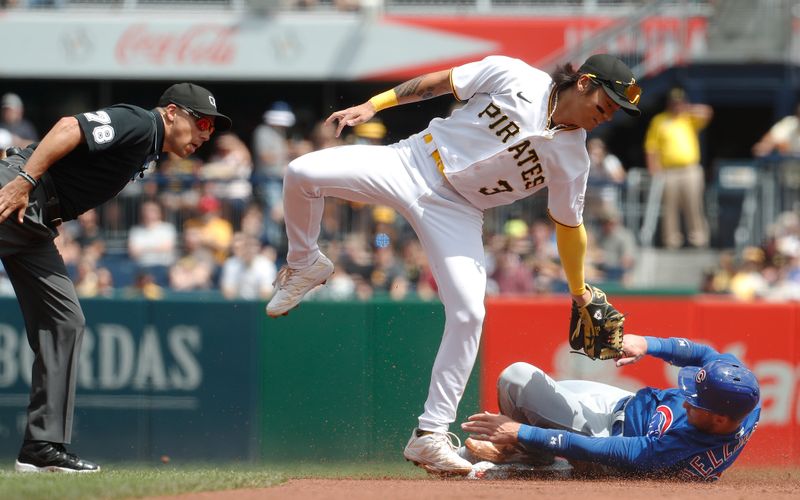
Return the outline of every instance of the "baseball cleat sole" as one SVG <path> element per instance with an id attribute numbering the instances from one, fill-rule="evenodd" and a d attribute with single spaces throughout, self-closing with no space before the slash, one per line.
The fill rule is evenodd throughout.
<path id="1" fill-rule="evenodd" d="M 281 317 L 286 316 L 292 311 L 301 305 L 299 304 L 292 308 L 282 313 L 274 315 L 267 313 L 267 316 L 271 318 L 277 318 Z M 327 280 L 325 280 L 318 285 L 308 291 L 310 292 L 326 284 L 327 284 Z"/>
<path id="2" fill-rule="evenodd" d="M 98 467 L 97 469 L 75 469 L 67 467 L 53 466 L 41 466 L 41 467 L 17 461 L 15 463 L 15 471 L 19 473 L 29 474 L 42 473 L 55 473 L 78 474 L 96 473 L 102 470 Z"/>
<path id="3" fill-rule="evenodd" d="M 446 470 L 438 469 L 430 465 L 419 462 L 406 458 L 406 461 L 410 462 L 414 465 L 421 468 L 430 474 L 440 477 L 461 477 L 465 476 L 471 472 L 471 469 L 462 471 Z"/>

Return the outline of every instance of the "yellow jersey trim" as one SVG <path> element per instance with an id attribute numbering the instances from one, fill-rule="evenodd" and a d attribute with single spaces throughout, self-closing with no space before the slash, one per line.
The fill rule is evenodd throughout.
<path id="1" fill-rule="evenodd" d="M 449 81 L 452 93 L 458 102 L 463 102 L 463 99 L 459 97 L 454 84 L 453 81 L 453 69 L 451 68 L 449 72 Z"/>

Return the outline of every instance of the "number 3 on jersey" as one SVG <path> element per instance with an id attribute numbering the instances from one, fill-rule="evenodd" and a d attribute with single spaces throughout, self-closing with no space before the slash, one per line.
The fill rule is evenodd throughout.
<path id="1" fill-rule="evenodd" d="M 480 188 L 479 192 L 484 195 L 492 195 L 504 192 L 509 192 L 514 191 L 512 187 L 506 180 L 500 179 L 497 182 L 498 186 L 493 188 L 485 187 Z"/>
<path id="2" fill-rule="evenodd" d="M 89 122 L 101 123 L 101 125 L 96 127 L 92 130 L 92 135 L 96 144 L 103 144 L 109 142 L 114 139 L 115 133 L 114 128 L 110 125 L 111 119 L 106 111 L 98 111 L 93 113 L 91 112 L 84 113 L 84 115 Z"/>

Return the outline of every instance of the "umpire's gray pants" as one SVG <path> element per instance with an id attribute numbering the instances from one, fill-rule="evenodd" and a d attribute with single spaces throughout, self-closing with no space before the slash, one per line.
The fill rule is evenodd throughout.
<path id="1" fill-rule="evenodd" d="M 69 278 L 62 258 L 53 241 L 57 233 L 42 223 L 43 190 L 41 186 L 31 193 L 23 224 L 19 224 L 15 214 L 0 224 L 0 257 L 15 291 L 24 319 L 29 344 L 34 354 L 27 424 L 24 439 L 66 443 L 71 443 L 72 424 L 79 355 L 85 321 L 74 286 Z M 0 187 L 16 177 L 16 171 L 0 163 Z"/>

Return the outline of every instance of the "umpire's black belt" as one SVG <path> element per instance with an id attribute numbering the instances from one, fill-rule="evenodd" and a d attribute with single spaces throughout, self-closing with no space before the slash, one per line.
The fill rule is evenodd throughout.
<path id="1" fill-rule="evenodd" d="M 46 225 L 52 228 L 56 228 L 62 223 L 60 203 L 55 186 L 51 177 L 47 171 L 41 177 L 36 188 L 44 191 L 45 199 L 43 210 L 42 219 Z M 29 147 L 23 148 L 11 147 L 6 152 L 7 156 L 4 160 L 0 160 L 0 163 L 9 168 L 21 171 L 35 150 Z"/>

